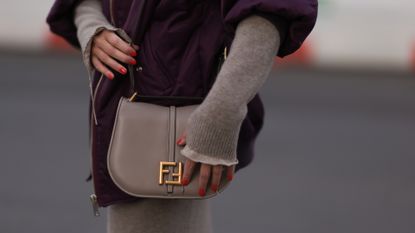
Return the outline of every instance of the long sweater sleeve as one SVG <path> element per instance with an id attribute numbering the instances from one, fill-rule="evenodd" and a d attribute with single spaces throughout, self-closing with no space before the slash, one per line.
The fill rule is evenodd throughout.
<path id="1" fill-rule="evenodd" d="M 92 42 L 94 36 L 98 34 L 104 29 L 121 32 L 121 28 L 116 28 L 107 20 L 102 12 L 102 4 L 100 0 L 82 0 L 75 9 L 74 16 L 74 22 L 77 28 L 77 37 L 81 46 L 82 55 L 84 64 L 89 72 L 91 72 L 93 68 L 90 60 Z"/>
<path id="2" fill-rule="evenodd" d="M 243 20 L 238 24 L 229 54 L 216 78 L 215 82 L 209 92 L 202 104 L 191 114 L 188 120 L 187 127 L 186 146 L 180 151 L 184 156 L 195 161 L 215 165 L 220 164 L 230 166 L 238 163 L 236 151 L 239 132 L 243 120 L 247 113 L 247 104 L 255 95 L 266 80 L 271 70 L 273 63 L 275 54 L 277 54 L 280 44 L 280 35 L 276 26 L 268 20 L 258 15 L 251 15 Z"/>
<path id="3" fill-rule="evenodd" d="M 277 22 L 271 20 L 260 14 L 253 14 L 240 22 L 237 26 L 234 39 L 229 54 L 216 78 L 215 82 L 202 104 L 192 113 L 188 120 L 186 146 L 180 151 L 184 156 L 195 161 L 214 165 L 218 164 L 229 165 L 238 163 L 236 152 L 237 142 L 241 124 L 247 113 L 247 103 L 253 98 L 265 81 L 272 67 L 273 59 L 279 48 L 281 39 Z M 97 0 L 82 0 L 75 10 L 74 21 L 77 27 L 77 36 L 81 46 L 85 66 L 91 72 L 90 52 L 93 37 L 104 29 L 116 31 L 121 36 L 128 40 L 128 36 L 121 28 L 116 28 L 108 22 L 102 12 L 101 2 Z"/>

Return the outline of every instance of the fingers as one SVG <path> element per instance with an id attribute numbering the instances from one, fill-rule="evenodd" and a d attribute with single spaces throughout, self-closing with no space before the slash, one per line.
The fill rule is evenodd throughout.
<path id="1" fill-rule="evenodd" d="M 227 180 L 230 181 L 232 180 L 234 175 L 235 165 L 231 165 L 233 166 L 228 166 L 227 169 L 227 175 L 226 173 L 227 177 Z"/>
<path id="2" fill-rule="evenodd" d="M 104 40 L 97 44 L 98 49 L 99 48 L 107 54 L 116 59 L 124 63 L 134 65 L 136 64 L 136 60 L 133 57 L 128 54 L 132 52 L 130 52 L 121 50 L 118 48 L 113 44 L 112 44 L 106 40 Z M 134 52 L 136 51 L 134 50 L 133 50 Z"/>
<path id="3" fill-rule="evenodd" d="M 137 55 L 135 48 L 138 49 L 137 45 L 130 46 L 130 45 L 119 37 L 115 32 L 109 30 L 105 30 L 95 36 L 92 44 L 91 55 L 91 60 L 96 69 L 112 80 L 114 78 L 114 74 L 108 69 L 111 68 L 117 71 L 123 75 L 127 73 L 127 69 L 118 62 L 121 62 L 134 65 L 138 62 L 132 57 Z"/>
<path id="4" fill-rule="evenodd" d="M 132 56 L 136 56 L 136 52 L 134 48 L 132 47 L 126 42 L 122 39 L 115 33 L 110 31 L 106 31 L 103 35 L 105 40 L 114 47 L 119 50 L 125 54 Z"/>
<path id="5" fill-rule="evenodd" d="M 205 196 L 206 192 L 206 187 L 208 183 L 211 173 L 211 169 L 212 165 L 201 163 L 199 179 L 199 195 L 201 196 Z"/>
<path id="6" fill-rule="evenodd" d="M 212 169 L 212 173 L 211 190 L 214 192 L 216 192 L 218 189 L 220 182 L 222 174 L 223 168 L 223 166 L 221 165 L 214 165 Z"/>
<path id="7" fill-rule="evenodd" d="M 196 164 L 197 163 L 189 159 L 188 158 L 185 162 L 183 176 L 182 181 L 182 185 L 186 185 L 189 184 L 190 180 L 191 177 L 195 167 Z"/>
<path id="8" fill-rule="evenodd" d="M 224 167 L 226 170 L 226 174 L 228 181 L 232 180 L 234 175 L 234 171 L 235 165 L 230 166 L 218 165 L 212 165 L 204 163 L 199 163 L 201 164 L 200 168 L 199 181 L 199 196 L 206 196 L 206 188 L 208 184 L 210 177 L 212 176 L 211 185 L 211 189 L 214 193 L 218 190 Z M 182 182 L 183 185 L 187 185 L 189 182 L 197 162 L 193 161 L 194 160 L 186 159 Z M 178 139 L 176 143 L 181 146 L 184 146 L 186 143 L 186 131 L 185 130 L 181 136 Z"/>
<path id="9" fill-rule="evenodd" d="M 235 165 L 230 166 L 218 165 L 212 165 L 204 163 L 199 163 L 201 164 L 200 168 L 199 179 L 199 196 L 206 196 L 206 189 L 211 176 L 212 176 L 211 185 L 211 190 L 216 193 L 219 187 L 224 167 L 226 167 L 226 173 L 228 181 L 231 181 L 233 178 Z M 189 183 L 197 162 L 187 159 L 185 163 L 185 166 L 182 181 L 182 185 L 188 185 Z"/>
<path id="10" fill-rule="evenodd" d="M 93 51 L 94 56 L 98 58 L 102 64 L 103 63 L 110 67 L 114 70 L 116 70 L 123 75 L 127 73 L 127 71 L 125 67 L 120 64 L 111 57 L 108 54 L 98 47 L 94 47 L 92 53 Z"/>
<path id="11" fill-rule="evenodd" d="M 92 63 L 96 69 L 107 77 L 108 79 L 112 80 L 114 78 L 114 74 L 103 64 L 101 62 L 96 56 L 93 56 L 91 62 L 92 60 Z"/>

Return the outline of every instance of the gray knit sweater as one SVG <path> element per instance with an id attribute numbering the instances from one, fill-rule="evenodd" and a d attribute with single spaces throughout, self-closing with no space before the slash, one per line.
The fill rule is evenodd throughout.
<path id="1" fill-rule="evenodd" d="M 235 36 L 231 46 L 229 54 L 216 78 L 215 82 L 202 104 L 190 115 L 186 130 L 187 134 L 185 147 L 180 151 L 184 156 L 194 161 L 215 165 L 220 164 L 230 166 L 238 163 L 236 151 L 241 124 L 247 113 L 247 103 L 254 97 L 266 80 L 270 73 L 275 55 L 279 49 L 280 41 L 280 35 L 274 24 L 261 16 L 251 15 L 240 22 L 237 27 Z M 128 36 L 121 28 L 116 28 L 108 22 L 102 12 L 100 0 L 84 0 L 78 6 L 75 11 L 74 21 L 78 31 L 77 35 L 81 45 L 85 65 L 90 72 L 93 68 L 90 61 L 91 40 L 94 36 L 104 29 L 116 31 L 129 42 Z"/>

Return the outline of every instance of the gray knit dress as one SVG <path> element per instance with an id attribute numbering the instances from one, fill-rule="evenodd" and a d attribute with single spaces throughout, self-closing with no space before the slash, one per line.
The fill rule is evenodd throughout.
<path id="1" fill-rule="evenodd" d="M 185 147 L 180 151 L 184 156 L 194 161 L 214 165 L 220 164 L 226 166 L 234 165 L 238 163 L 236 156 L 236 148 L 240 126 L 247 113 L 247 104 L 260 89 L 268 77 L 272 67 L 275 54 L 277 54 L 280 44 L 280 35 L 273 23 L 258 15 L 251 15 L 240 22 L 236 29 L 235 37 L 228 56 L 219 73 L 214 84 L 202 104 L 190 115 L 187 127 L 187 141 Z M 171 199 L 145 198 L 132 202 L 128 202 L 110 205 L 107 209 L 107 233 L 194 233 L 213 233 L 210 199 Z M 75 10 L 74 22 L 77 27 L 77 35 L 82 49 L 84 63 L 89 73 L 93 68 L 90 61 L 91 45 L 92 38 L 104 29 L 122 32 L 121 28 L 116 28 L 108 22 L 102 12 L 100 0 L 83 0 Z"/>

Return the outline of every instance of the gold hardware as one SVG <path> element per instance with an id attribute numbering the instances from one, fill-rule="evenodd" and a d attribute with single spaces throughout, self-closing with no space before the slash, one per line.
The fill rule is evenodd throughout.
<path id="1" fill-rule="evenodd" d="M 138 93 L 136 92 L 134 92 L 132 96 L 129 98 L 129 102 L 133 102 Z"/>
<path id="2" fill-rule="evenodd" d="M 160 161 L 160 168 L 159 179 L 159 183 L 160 185 L 164 183 L 167 184 L 177 185 L 181 185 L 182 171 L 182 162 L 178 162 L 179 167 L 178 172 L 179 173 L 172 173 L 173 178 L 174 177 L 178 177 L 178 179 L 176 180 L 164 180 L 163 182 L 163 174 L 167 174 L 171 172 L 167 169 L 164 169 L 165 166 L 171 166 L 175 167 L 177 166 L 177 162 L 174 162 Z"/>
<path id="3" fill-rule="evenodd" d="M 92 205 L 93 211 L 94 216 L 96 217 L 100 216 L 99 207 L 97 200 L 97 198 L 95 194 L 91 194 L 90 196 L 90 200 Z"/>
<path id="4" fill-rule="evenodd" d="M 224 58 L 226 61 L 227 57 L 227 46 L 225 46 L 224 51 Z"/>

